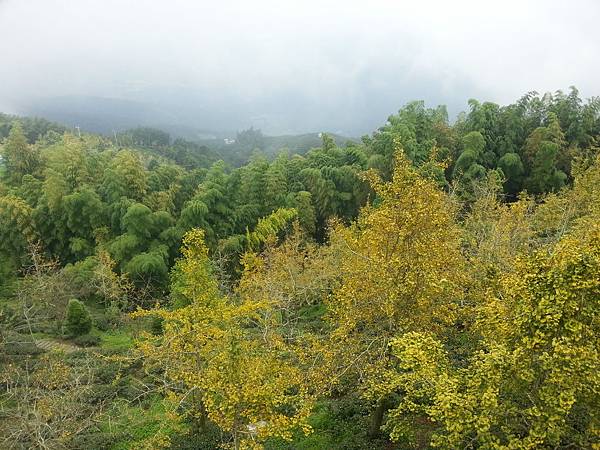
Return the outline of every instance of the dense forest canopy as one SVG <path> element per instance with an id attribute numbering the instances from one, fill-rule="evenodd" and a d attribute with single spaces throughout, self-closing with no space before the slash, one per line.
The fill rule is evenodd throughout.
<path id="1" fill-rule="evenodd" d="M 340 142 L 324 132 L 319 145 L 304 151 L 305 141 L 273 152 L 274 140 L 253 128 L 238 133 L 235 143 L 212 148 L 145 126 L 105 136 L 70 130 L 45 120 L 0 115 L 0 446 L 4 448 L 259 448 L 277 449 L 364 448 L 594 448 L 600 444 L 599 308 L 600 285 L 600 98 L 582 99 L 575 87 L 566 92 L 528 93 L 509 106 L 469 100 L 469 110 L 450 122 L 445 106 L 430 108 L 420 101 L 408 103 L 369 136 Z"/>

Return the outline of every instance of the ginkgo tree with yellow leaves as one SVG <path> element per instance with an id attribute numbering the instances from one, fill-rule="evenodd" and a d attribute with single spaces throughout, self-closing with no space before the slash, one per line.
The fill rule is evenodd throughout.
<path id="1" fill-rule="evenodd" d="M 589 448 L 597 444 L 600 437 L 598 423 L 600 376 L 599 329 L 596 317 L 600 299 L 600 228 L 596 225 L 586 237 L 572 236 L 564 238 L 550 255 L 545 249 L 518 260 L 517 269 L 502 280 L 501 297 L 493 297 L 482 309 L 478 323 L 484 336 L 479 349 L 463 368 L 456 368 L 449 360 L 442 343 L 428 332 L 408 333 L 389 342 L 397 367 L 384 373 L 377 391 L 403 391 L 402 399 L 389 415 L 386 427 L 395 441 L 405 437 L 415 416 L 427 416 L 436 424 L 430 445 L 441 448 L 465 448 L 524 449 L 568 447 Z"/>
<path id="2" fill-rule="evenodd" d="M 486 291 L 484 299 L 474 308 L 475 328 L 481 338 L 472 356 L 458 364 L 449 357 L 446 342 L 426 330 L 399 335 L 389 343 L 395 366 L 382 371 L 380 382 L 371 389 L 378 394 L 401 392 L 400 399 L 388 415 L 385 427 L 393 440 L 410 440 L 416 418 L 427 418 L 431 423 L 430 445 L 439 448 L 533 449 L 540 448 L 596 448 L 600 440 L 599 416 L 600 404 L 600 329 L 597 318 L 600 301 L 600 217 L 596 179 L 600 159 L 577 179 L 577 188 L 563 195 L 577 205 L 587 197 L 585 210 L 566 218 L 562 237 L 556 243 L 552 238 L 533 252 L 522 252 L 512 260 L 514 267 L 499 276 L 497 285 Z M 547 209 L 563 204 L 561 198 L 552 197 Z"/>
<path id="3" fill-rule="evenodd" d="M 339 225 L 332 230 L 331 241 L 342 253 L 339 259 L 340 284 L 326 301 L 328 320 L 333 328 L 330 338 L 331 377 L 335 380 L 351 378 L 361 389 L 377 382 L 380 373 L 390 364 L 389 342 L 399 335 L 415 330 L 441 331 L 458 320 L 465 281 L 464 260 L 460 251 L 460 234 L 454 219 L 455 209 L 449 197 L 438 189 L 434 181 L 420 176 L 402 152 L 398 150 L 391 182 L 385 183 L 374 172 L 366 175 L 376 195 L 373 203 L 363 208 L 356 222 L 348 227 Z M 379 431 L 385 408 L 385 396 L 372 396 L 378 405 L 373 416 L 372 435 Z"/>
<path id="4" fill-rule="evenodd" d="M 265 438 L 275 436 L 288 440 L 296 430 L 308 432 L 310 428 L 306 422 L 312 403 L 309 387 L 305 385 L 303 371 L 293 350 L 278 333 L 277 315 L 269 302 L 244 297 L 240 300 L 222 295 L 212 273 L 203 231 L 193 229 L 184 237 L 183 258 L 176 264 L 174 288 L 178 296 L 185 298 L 187 305 L 174 310 L 160 309 L 137 313 L 141 315 L 153 314 L 163 318 L 163 333 L 156 337 L 148 336 L 138 345 L 150 365 L 162 368 L 169 387 L 169 397 L 181 405 L 188 404 L 188 409 L 182 413 L 202 420 L 209 419 L 231 435 L 231 447 L 236 448 L 258 448 Z"/>

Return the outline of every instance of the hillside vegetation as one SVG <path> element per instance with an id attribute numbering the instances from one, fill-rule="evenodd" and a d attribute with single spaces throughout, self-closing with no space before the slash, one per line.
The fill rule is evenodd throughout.
<path id="1" fill-rule="evenodd" d="M 252 129 L 239 133 L 235 144 L 217 147 L 176 139 L 159 130 L 138 128 L 110 136 L 80 133 L 40 119 L 0 117 L 0 449 L 205 449 L 224 448 L 308 449 L 475 448 L 490 449 L 597 448 L 600 444 L 600 321 L 600 99 L 583 101 L 574 87 L 568 93 L 528 94 L 507 106 L 469 100 L 469 110 L 451 124 L 445 107 L 427 108 L 422 101 L 409 103 L 370 136 L 341 142 L 324 133 L 318 145 L 299 137 L 295 148 L 273 150 L 281 144 Z"/>

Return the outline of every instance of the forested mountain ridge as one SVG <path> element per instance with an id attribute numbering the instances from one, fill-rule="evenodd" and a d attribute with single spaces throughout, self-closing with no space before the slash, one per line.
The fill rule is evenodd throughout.
<path id="1" fill-rule="evenodd" d="M 304 154 L 312 148 L 320 147 L 323 133 L 309 133 L 298 135 L 289 135 L 273 136 L 265 135 L 258 129 L 251 128 L 235 133 L 222 132 L 209 138 L 202 136 L 191 139 L 182 138 L 181 133 L 171 134 L 159 128 L 140 126 L 117 132 L 113 130 L 105 136 L 118 148 L 124 147 L 151 152 L 172 160 L 178 164 L 188 168 L 194 165 L 208 166 L 213 162 L 222 159 L 235 167 L 245 164 L 254 152 L 259 151 L 270 157 L 282 151 L 286 151 L 291 154 Z M 91 131 L 84 127 L 68 127 L 37 117 L 22 117 L 0 113 L 0 140 L 7 137 L 13 122 L 20 121 L 29 143 L 34 143 L 40 137 L 52 130 L 62 134 L 68 130 L 73 134 L 79 134 Z M 358 140 L 334 134 L 330 134 L 338 144 L 343 146 L 348 142 L 358 142 Z"/>
<path id="2" fill-rule="evenodd" d="M 265 155 L 265 136 L 253 129 L 238 134 L 235 157 L 146 127 L 108 136 L 72 132 L 46 121 L 0 116 L 0 301 L 1 341 L 0 442 L 9 448 L 212 448 L 222 444 L 240 448 L 487 448 L 592 447 L 599 444 L 598 310 L 600 295 L 600 159 L 600 99 L 583 101 L 574 87 L 568 93 L 530 94 L 507 106 L 469 100 L 469 111 L 450 123 L 445 107 L 427 108 L 422 101 L 409 103 L 371 135 L 340 145 L 323 133 L 320 146 L 298 155 L 286 151 Z"/>

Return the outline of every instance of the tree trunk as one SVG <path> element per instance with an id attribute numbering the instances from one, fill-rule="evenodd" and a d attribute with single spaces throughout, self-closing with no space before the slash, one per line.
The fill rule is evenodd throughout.
<path id="1" fill-rule="evenodd" d="M 370 438 L 374 438 L 380 435 L 381 430 L 379 429 L 381 428 L 385 411 L 385 399 L 381 398 L 378 402 L 376 407 L 371 416 L 371 423 L 368 435 Z"/>

